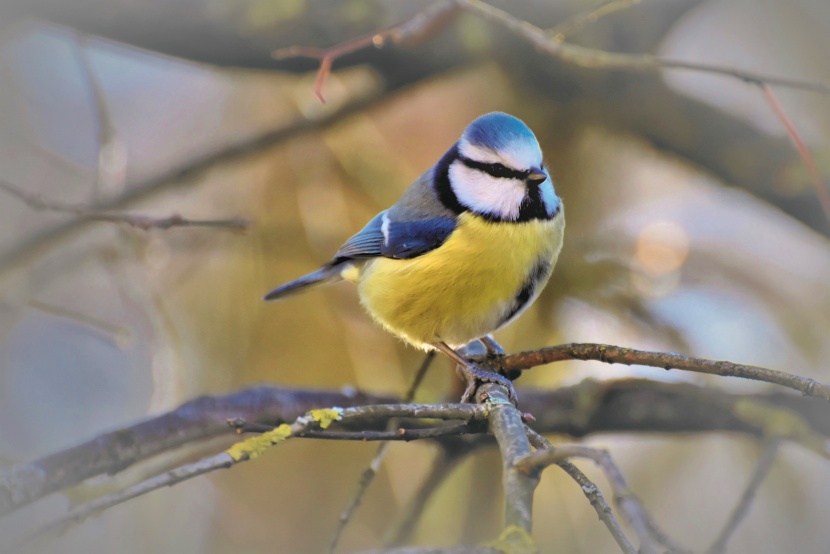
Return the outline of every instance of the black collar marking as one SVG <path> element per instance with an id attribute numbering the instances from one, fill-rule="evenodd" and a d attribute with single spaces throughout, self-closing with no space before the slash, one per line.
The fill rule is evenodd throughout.
<path id="1" fill-rule="evenodd" d="M 448 150 L 435 167 L 433 178 L 435 185 L 435 189 L 442 204 L 448 209 L 457 215 L 469 210 L 460 203 L 450 183 L 449 172 L 450 165 L 459 157 L 457 144 Z"/>

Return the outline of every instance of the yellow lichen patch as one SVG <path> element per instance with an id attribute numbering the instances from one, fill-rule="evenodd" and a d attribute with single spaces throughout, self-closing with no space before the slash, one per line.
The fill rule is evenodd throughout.
<path id="1" fill-rule="evenodd" d="M 735 416 L 744 421 L 760 428 L 766 438 L 779 438 L 791 440 L 825 457 L 830 457 L 825 439 L 813 430 L 808 423 L 797 414 L 788 410 L 759 402 L 744 399 L 735 402 L 732 410 Z"/>
<path id="2" fill-rule="evenodd" d="M 236 443 L 226 450 L 233 460 L 238 462 L 244 459 L 254 459 L 260 456 L 270 447 L 284 441 L 291 436 L 292 433 L 290 424 L 282 424 L 274 429 L 256 437 L 253 437 Z"/>
<path id="3" fill-rule="evenodd" d="M 512 525 L 505 528 L 497 539 L 483 544 L 483 546 L 497 549 L 507 554 L 538 554 L 539 551 L 531 535 L 524 529 L 516 525 Z"/>
<path id="4" fill-rule="evenodd" d="M 314 421 L 318 423 L 321 429 L 325 429 L 329 427 L 332 422 L 339 420 L 342 416 L 342 408 L 336 408 L 318 409 L 313 409 L 308 412 L 308 416 Z"/>

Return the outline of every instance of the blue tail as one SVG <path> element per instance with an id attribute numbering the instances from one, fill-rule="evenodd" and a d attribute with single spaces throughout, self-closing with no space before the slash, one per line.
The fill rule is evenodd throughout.
<path id="1" fill-rule="evenodd" d="M 343 268 L 336 266 L 326 266 L 314 272 L 282 285 L 271 291 L 264 296 L 264 300 L 268 301 L 275 300 L 294 294 L 298 293 L 310 287 L 330 282 L 342 280 L 340 273 Z"/>

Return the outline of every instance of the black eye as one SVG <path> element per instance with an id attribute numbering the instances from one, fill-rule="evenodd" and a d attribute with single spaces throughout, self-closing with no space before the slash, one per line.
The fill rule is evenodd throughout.
<path id="1" fill-rule="evenodd" d="M 500 163 L 496 162 L 496 163 L 489 164 L 490 174 L 496 177 L 505 178 L 509 178 L 513 177 L 517 173 L 511 169 Z"/>
<path id="2" fill-rule="evenodd" d="M 494 162 L 490 163 L 482 162 L 461 156 L 459 156 L 460 161 L 466 166 L 488 174 L 496 178 L 515 179 L 524 180 L 528 174 L 528 172 L 512 169 L 499 162 Z"/>

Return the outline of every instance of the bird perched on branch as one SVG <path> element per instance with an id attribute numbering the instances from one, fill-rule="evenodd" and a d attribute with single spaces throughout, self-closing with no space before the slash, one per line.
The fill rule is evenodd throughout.
<path id="1" fill-rule="evenodd" d="M 372 219 L 362 230 L 348 240 L 321 269 L 272 290 L 264 299 L 275 300 L 320 284 L 344 280 L 356 282 L 362 306 L 386 329 L 416 347 L 441 351 L 458 364 L 468 384 L 461 401 L 469 401 L 479 382 L 495 382 L 506 386 L 515 401 L 512 383 L 502 375 L 482 369 L 454 350 L 478 338 L 490 353 L 503 353 L 490 334 L 515 320 L 537 297 L 551 275 L 562 245 L 565 224 L 563 207 L 543 162 L 542 153 L 534 134 L 521 120 L 504 113 L 495 112 L 478 117 L 464 131 L 461 137 L 435 165 L 409 186 L 398 202 Z"/>

